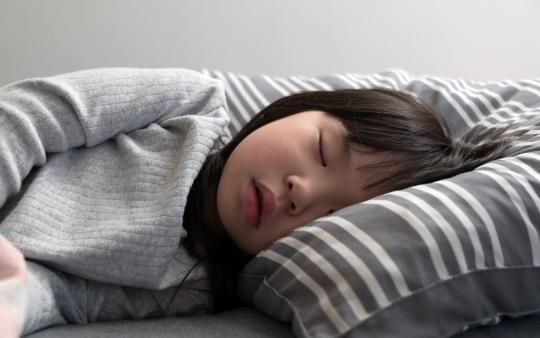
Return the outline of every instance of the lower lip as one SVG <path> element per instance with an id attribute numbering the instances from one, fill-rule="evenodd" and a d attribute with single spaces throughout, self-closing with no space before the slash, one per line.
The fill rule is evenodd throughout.
<path id="1" fill-rule="evenodd" d="M 255 186 L 254 181 L 250 181 L 245 190 L 243 196 L 245 210 L 244 208 L 244 216 L 248 223 L 254 227 L 254 228 L 258 228 L 259 224 L 259 220 L 260 208 L 257 194 Z"/>

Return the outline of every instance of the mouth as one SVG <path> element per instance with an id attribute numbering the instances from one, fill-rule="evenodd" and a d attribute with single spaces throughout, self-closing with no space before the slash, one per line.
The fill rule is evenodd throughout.
<path id="1" fill-rule="evenodd" d="M 258 229 L 270 214 L 271 215 L 276 208 L 276 199 L 274 193 L 265 185 L 261 182 L 255 181 L 254 179 L 249 182 L 245 190 L 243 198 L 244 200 L 244 218 L 253 228 Z"/>
<path id="2" fill-rule="evenodd" d="M 261 224 L 268 216 L 272 214 L 272 213 L 276 207 L 276 201 L 274 193 L 266 186 L 261 182 L 255 181 L 256 191 L 257 191 L 258 201 L 260 208 L 259 220 Z"/>
<path id="3" fill-rule="evenodd" d="M 259 215 L 262 211 L 262 198 L 263 198 L 260 190 L 256 184 L 255 183 L 255 188 L 257 196 L 258 206 L 259 204 L 259 210 L 260 212 Z"/>
<path id="4" fill-rule="evenodd" d="M 251 180 L 247 186 L 244 192 L 243 198 L 244 202 L 244 218 L 252 227 L 257 228 L 259 227 L 261 215 L 262 207 L 262 195 L 256 185 L 254 180 Z"/>

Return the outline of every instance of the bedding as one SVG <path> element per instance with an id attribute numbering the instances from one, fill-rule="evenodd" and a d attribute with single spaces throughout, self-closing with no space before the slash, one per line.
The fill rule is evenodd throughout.
<path id="1" fill-rule="evenodd" d="M 427 76 L 417 76 L 395 69 L 364 75 L 352 73 L 313 77 L 290 76 L 286 78 L 265 75 L 249 76 L 204 69 L 203 73 L 225 82 L 231 122 L 229 129 L 233 135 L 258 111 L 276 99 L 300 91 L 382 87 L 408 92 L 436 109 L 446 121 L 452 134 L 457 137 L 470 137 L 479 142 L 489 134 L 512 138 L 512 143 L 507 156 L 481 166 L 472 171 L 439 181 L 389 193 L 349 207 L 297 229 L 256 256 L 245 268 L 240 277 L 238 291 L 242 298 L 273 318 L 291 323 L 297 337 L 448 337 L 479 325 L 495 324 L 505 317 L 517 317 L 540 312 L 540 241 L 538 233 L 540 216 L 540 80 L 502 81 L 483 82 Z"/>

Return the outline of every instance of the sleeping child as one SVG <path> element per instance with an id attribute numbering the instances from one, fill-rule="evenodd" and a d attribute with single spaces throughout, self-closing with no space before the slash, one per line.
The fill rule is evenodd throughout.
<path id="1" fill-rule="evenodd" d="M 229 134 L 225 92 L 222 83 L 194 71 L 179 69 L 137 69 L 117 68 L 88 70 L 44 78 L 25 80 L 0 88 L 0 232 L 24 257 L 26 277 L 24 292 L 30 304 L 21 319 L 23 335 L 53 325 L 137 318 L 216 313 L 242 305 L 236 295 L 237 278 L 244 265 L 255 255 L 295 229 L 342 208 L 391 191 L 430 182 L 465 172 L 505 154 L 506 142 L 493 140 L 478 145 L 451 138 L 443 120 L 428 106 L 408 94 L 385 89 L 352 89 L 304 92 L 281 98 L 262 110 L 234 137 Z"/>

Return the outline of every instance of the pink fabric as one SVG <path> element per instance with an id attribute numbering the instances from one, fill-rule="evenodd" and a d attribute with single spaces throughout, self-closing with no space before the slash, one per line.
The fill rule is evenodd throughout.
<path id="1" fill-rule="evenodd" d="M 25 285 L 27 276 L 26 265 L 24 258 L 20 251 L 13 246 L 7 239 L 0 235 L 0 331 L 3 337 L 11 338 L 14 337 L 19 337 L 24 319 L 24 313 L 26 301 Z"/>

